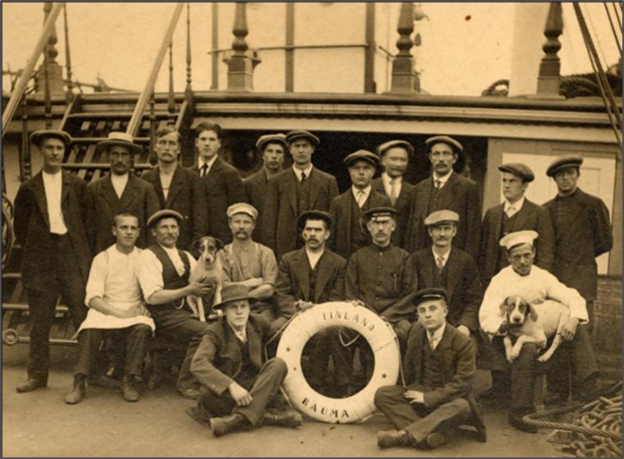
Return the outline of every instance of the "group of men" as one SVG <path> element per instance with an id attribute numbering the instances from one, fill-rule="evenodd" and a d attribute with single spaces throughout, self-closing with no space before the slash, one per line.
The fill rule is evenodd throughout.
<path id="1" fill-rule="evenodd" d="M 16 389 L 25 393 L 47 385 L 49 366 L 49 335 L 59 295 L 63 297 L 78 333 L 79 353 L 73 389 L 64 400 L 70 405 L 83 401 L 87 385 L 102 382 L 107 352 L 123 367 L 120 388 L 124 399 L 132 403 L 141 397 L 137 385 L 152 335 L 180 344 L 186 351 L 176 384 L 181 396 L 199 401 L 187 413 L 219 435 L 260 425 L 299 426 L 302 418 L 280 397 L 278 389 L 288 370 L 281 358 L 263 359 L 262 346 L 274 341 L 296 312 L 329 301 L 351 301 L 370 309 L 392 324 L 403 350 L 406 385 L 380 388 L 374 401 L 397 430 L 378 433 L 379 446 L 436 447 L 443 443 L 450 426 L 469 420 L 476 427 L 480 439 L 485 440 L 485 428 L 472 387 L 477 365 L 491 370 L 511 372 L 511 424 L 521 430 L 531 431 L 521 418 L 532 411 L 537 348 L 526 344 L 514 362 L 503 361 L 502 340 L 509 326 L 499 306 L 510 295 L 522 295 L 529 303 L 557 299 L 572 311 L 564 332 L 576 393 L 597 382 L 598 371 L 586 328 L 591 322 L 597 282 L 596 257 L 610 250 L 613 243 L 608 211 L 601 200 L 577 188 L 582 157 L 560 157 L 546 171 L 557 183 L 559 195 L 541 207 L 523 197 L 535 174 L 527 165 L 515 163 L 500 165 L 505 202 L 488 210 L 483 221 L 478 185 L 453 170 L 465 147 L 447 135 L 426 139 L 433 174 L 415 186 L 402 180 L 415 149 L 403 140 L 388 141 L 373 151 L 359 150 L 344 157 L 352 186 L 340 196 L 335 177 L 314 167 L 311 159 L 321 139 L 306 130 L 261 136 L 256 145 L 263 155 L 263 168 L 243 181 L 238 171 L 218 157 L 223 131 L 217 124 L 201 123 L 196 130 L 197 165 L 188 170 L 180 166 L 181 136 L 171 126 L 157 130 L 154 148 L 159 164 L 139 178 L 132 171 L 134 157 L 141 149 L 128 134 L 114 133 L 96 146 L 110 161 L 110 174 L 89 184 L 62 169 L 61 163 L 73 140 L 64 130 L 35 131 L 30 138 L 43 154 L 43 170 L 20 187 L 15 202 L 15 233 L 22 250 L 22 273 L 32 321 L 27 381 Z M 338 396 L 352 395 L 355 348 L 364 373 L 372 371 L 372 353 L 347 330 L 333 330 L 315 340 L 309 363 L 313 387 L 327 386 Z M 216 254 L 223 282 L 221 302 L 212 306 L 222 317 L 212 321 L 196 316 L 184 302 L 188 295 L 204 297 L 215 289 L 207 279 L 189 280 L 196 261 L 191 252 L 192 242 L 208 234 L 226 245 Z M 552 386 L 565 398 L 566 382 L 559 370 Z M 282 168 L 288 150 L 294 166 Z M 349 350 L 343 346 L 345 339 L 357 342 Z M 330 357 L 334 374 L 328 375 Z"/>

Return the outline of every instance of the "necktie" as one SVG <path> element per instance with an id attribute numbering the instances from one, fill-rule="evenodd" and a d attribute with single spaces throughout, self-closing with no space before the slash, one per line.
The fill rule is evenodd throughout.
<path id="1" fill-rule="evenodd" d="M 391 182 L 391 194 L 390 196 L 391 202 L 393 206 L 395 205 L 398 198 L 398 181 L 399 180 L 395 179 Z"/>
<path id="2" fill-rule="evenodd" d="M 207 164 L 203 164 L 203 166 L 201 168 L 200 177 L 205 177 L 207 174 L 208 166 Z"/>
<path id="3" fill-rule="evenodd" d="M 441 188 L 442 183 L 441 180 L 437 179 L 436 181 L 435 179 L 435 184 L 436 190 L 440 190 Z"/>
<path id="4" fill-rule="evenodd" d="M 436 259 L 436 263 L 438 268 L 439 273 L 440 272 L 443 270 L 445 263 L 444 264 L 444 259 L 442 256 L 438 256 Z"/>
<path id="5" fill-rule="evenodd" d="M 307 177 L 304 171 L 303 173 L 302 171 L 301 176 L 301 183 L 305 183 L 303 182 L 305 181 Z"/>
<path id="6" fill-rule="evenodd" d="M 356 200 L 359 208 L 362 208 L 363 204 L 364 206 L 365 199 L 365 195 L 364 191 L 360 190 L 356 193 Z"/>
<path id="7" fill-rule="evenodd" d="M 434 351 L 435 349 L 435 345 L 436 341 L 434 337 L 432 335 L 428 335 L 428 339 L 431 350 Z"/>
<path id="8" fill-rule="evenodd" d="M 506 213 L 509 218 L 511 218 L 516 212 L 516 210 L 514 206 L 511 206 L 507 209 Z"/>

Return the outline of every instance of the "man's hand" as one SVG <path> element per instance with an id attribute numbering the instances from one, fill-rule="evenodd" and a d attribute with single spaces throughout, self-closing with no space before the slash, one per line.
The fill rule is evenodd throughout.
<path id="1" fill-rule="evenodd" d="M 228 388 L 231 396 L 235 401 L 238 406 L 246 406 L 250 405 L 253 399 L 249 392 L 234 381 Z"/>
<path id="2" fill-rule="evenodd" d="M 124 310 L 120 309 L 116 309 L 114 315 L 119 318 L 124 319 L 128 319 L 140 316 L 145 316 L 149 317 L 150 315 L 144 305 L 140 305 Z"/>
<path id="3" fill-rule="evenodd" d="M 459 325 L 457 328 L 457 330 L 463 334 L 468 337 L 470 337 L 470 329 L 464 325 Z"/>
<path id="4" fill-rule="evenodd" d="M 413 390 L 409 390 L 405 392 L 404 397 L 409 400 L 409 403 L 412 404 L 417 403 L 424 404 L 424 393 L 419 391 Z"/>
<path id="5" fill-rule="evenodd" d="M 196 280 L 189 283 L 187 287 L 189 294 L 197 296 L 203 296 L 207 295 L 212 291 L 212 287 L 210 283 L 203 280 Z"/>
<path id="6" fill-rule="evenodd" d="M 570 318 L 563 328 L 562 327 L 561 335 L 564 340 L 568 341 L 572 340 L 575 336 L 579 322 L 578 318 Z"/>
<path id="7" fill-rule="evenodd" d="M 354 299 L 349 301 L 351 303 L 355 306 L 357 306 L 366 307 L 364 302 L 362 300 L 358 299 Z"/>
<path id="8" fill-rule="evenodd" d="M 313 303 L 304 301 L 302 300 L 297 300 L 295 303 L 295 307 L 301 311 L 305 311 L 309 309 L 313 306 Z"/>

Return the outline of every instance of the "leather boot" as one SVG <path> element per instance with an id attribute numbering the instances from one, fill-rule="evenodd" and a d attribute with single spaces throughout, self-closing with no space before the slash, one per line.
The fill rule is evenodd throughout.
<path id="1" fill-rule="evenodd" d="M 386 431 L 380 431 L 377 433 L 378 445 L 381 448 L 383 448 L 413 446 L 415 441 L 412 435 L 408 432 L 404 430 L 390 430 Z"/>
<path id="2" fill-rule="evenodd" d="M 140 394 L 134 386 L 134 375 L 125 375 L 122 380 L 121 385 L 121 391 L 123 398 L 126 402 L 137 402 L 140 398 Z"/>
<path id="3" fill-rule="evenodd" d="M 29 376 L 27 381 L 17 386 L 16 391 L 19 393 L 24 393 L 33 391 L 39 388 L 47 387 L 47 381 L 48 377 L 46 374 L 45 376 L 39 377 Z"/>
<path id="4" fill-rule="evenodd" d="M 73 390 L 65 396 L 65 400 L 66 404 L 71 404 L 71 405 L 80 403 L 83 399 L 85 395 L 86 391 L 86 375 L 79 374 L 74 377 L 74 383 Z"/>
<path id="5" fill-rule="evenodd" d="M 239 413 L 233 413 L 227 416 L 219 418 L 210 418 L 210 424 L 214 437 L 220 437 L 226 434 L 238 431 L 247 430 L 251 428 L 251 425 L 245 416 Z"/>
<path id="6" fill-rule="evenodd" d="M 302 425 L 302 418 L 301 414 L 293 410 L 280 411 L 273 409 L 267 409 L 264 414 L 261 425 L 294 428 Z"/>
<path id="7" fill-rule="evenodd" d="M 537 433 L 538 431 L 537 427 L 527 424 L 523 420 L 524 416 L 533 412 L 533 410 L 529 408 L 519 408 L 510 411 L 508 415 L 508 420 L 510 424 L 520 431 L 528 433 Z"/>

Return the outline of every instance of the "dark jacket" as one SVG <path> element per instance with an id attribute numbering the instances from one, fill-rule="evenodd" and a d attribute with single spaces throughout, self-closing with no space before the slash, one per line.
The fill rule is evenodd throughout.
<path id="1" fill-rule="evenodd" d="M 208 235 L 218 238 L 225 244 L 232 242 L 232 235 L 228 225 L 227 208 L 231 205 L 240 202 L 247 202 L 246 196 L 243 184 L 238 170 L 224 161 L 218 156 L 205 177 L 200 178 L 204 188 L 208 213 Z M 198 166 L 196 165 L 190 169 L 199 174 Z"/>
<path id="2" fill-rule="evenodd" d="M 297 178 L 293 170 L 290 168 L 277 174 L 269 179 L 267 191 L 263 206 L 264 215 L 262 221 L 262 239 L 264 244 L 273 249 L 278 260 L 286 253 L 296 249 L 299 232 L 297 225 L 297 186 L 296 182 Z M 332 199 L 338 195 L 338 188 L 336 178 L 314 167 L 308 180 L 311 180 L 310 201 L 309 210 L 316 210 L 329 211 Z"/>
<path id="3" fill-rule="evenodd" d="M 342 301 L 344 297 L 344 281 L 346 265 L 346 260 L 330 250 L 326 248 L 317 265 L 317 276 L 313 298 L 310 291 L 310 274 L 311 270 L 305 248 L 284 254 L 279 264 L 279 272 L 275 288 L 277 304 L 280 316 L 290 318 L 297 312 L 294 306 L 296 301 L 301 300 L 315 304 L 319 304 L 331 301 Z"/>
<path id="4" fill-rule="evenodd" d="M 477 185 L 470 180 L 452 171 L 451 176 L 441 191 L 443 197 L 439 203 L 437 210 L 447 209 L 456 212 L 460 218 L 457 228 L 457 234 L 453 240 L 453 246 L 461 249 L 467 252 L 476 259 L 478 255 L 481 223 L 481 201 Z M 429 177 L 415 185 L 410 211 L 409 223 L 406 236 L 406 242 L 407 250 L 412 253 L 431 246 L 431 240 L 424 223 L 429 211 L 429 204 L 434 187 L 433 178 Z"/>
<path id="5" fill-rule="evenodd" d="M 143 174 L 142 178 L 154 186 L 161 208 L 174 210 L 180 213 L 184 219 L 181 225 L 179 238 L 176 246 L 185 250 L 189 250 L 192 242 L 208 234 L 208 212 L 205 195 L 200 178 L 193 171 L 177 166 L 172 178 L 167 198 L 165 199 L 161 181 L 159 168 L 152 169 Z"/>
<path id="6" fill-rule="evenodd" d="M 114 216 L 120 213 L 128 212 L 137 216 L 141 232 L 136 244 L 139 248 L 146 248 L 151 240 L 150 234 L 147 228 L 147 221 L 152 214 L 161 209 L 154 187 L 149 183 L 135 175 L 131 172 L 121 198 L 118 197 L 113 187 L 110 175 L 91 182 L 88 186 L 90 221 L 87 229 L 90 243 L 94 254 L 101 252 L 115 243 L 115 238 L 112 233 L 112 221 Z"/>
<path id="7" fill-rule="evenodd" d="M 55 246 L 52 242 L 44 185 L 41 171 L 32 178 L 21 184 L 15 199 L 14 229 L 17 242 L 21 245 L 23 251 L 21 271 L 24 284 L 27 288 L 45 292 L 55 290 L 56 280 L 49 274 L 57 272 L 52 265 L 55 255 L 51 252 Z M 88 279 L 91 257 L 85 228 L 88 224 L 88 208 L 87 185 L 83 180 L 65 171 L 61 171 L 62 177 L 61 207 L 70 242 L 75 254 L 85 286 Z"/>
<path id="8" fill-rule="evenodd" d="M 331 231 L 331 235 L 328 242 L 328 247 L 347 260 L 351 254 L 352 232 L 353 206 L 355 202 L 352 188 L 349 188 L 346 192 L 334 198 L 331 203 L 329 211 L 333 218 L 333 225 Z M 391 206 L 390 198 L 378 192 L 372 187 L 367 203 L 369 209 L 380 206 Z M 366 222 L 361 220 L 360 224 L 366 230 Z M 365 245 L 370 243 L 370 236 L 367 237 L 368 241 Z"/>
<path id="9" fill-rule="evenodd" d="M 396 218 L 397 222 L 397 227 L 392 236 L 393 244 L 401 248 L 406 248 L 406 241 L 405 237 L 409 222 L 410 206 L 412 202 L 415 186 L 403 180 L 399 196 L 394 206 L 397 212 Z M 387 197 L 381 176 L 372 182 L 372 187 L 380 193 Z"/>
<path id="10" fill-rule="evenodd" d="M 475 261 L 468 253 L 456 248 L 452 248 L 445 266 L 447 283 L 441 287 L 447 291 L 449 302 L 449 311 L 446 320 L 455 327 L 462 325 L 466 326 L 473 332 L 478 332 L 479 328 L 478 312 L 483 298 L 483 289 L 479 280 L 478 271 Z M 434 287 L 434 275 L 438 268 L 431 248 L 426 248 L 411 256 L 418 282 L 418 290 Z"/>
<path id="11" fill-rule="evenodd" d="M 252 205 L 258 212 L 258 216 L 252 236 L 255 241 L 263 243 L 262 238 L 262 229 L 263 205 L 265 196 L 266 196 L 268 184 L 268 176 L 263 166 L 261 169 L 243 180 L 248 203 Z"/>
<path id="12" fill-rule="evenodd" d="M 552 272 L 554 257 L 554 233 L 550 215 L 545 208 L 525 199 L 523 206 L 516 214 L 511 232 L 530 230 L 536 231 L 539 236 L 535 241 L 536 247 L 536 253 L 535 264 L 548 271 Z M 479 262 L 483 283 L 487 286 L 493 277 L 498 273 L 497 268 L 498 257 L 507 249 L 500 247 L 499 242 L 502 237 L 501 231 L 504 212 L 504 203 L 491 208 L 487 211 L 483 221 L 480 245 Z"/>

